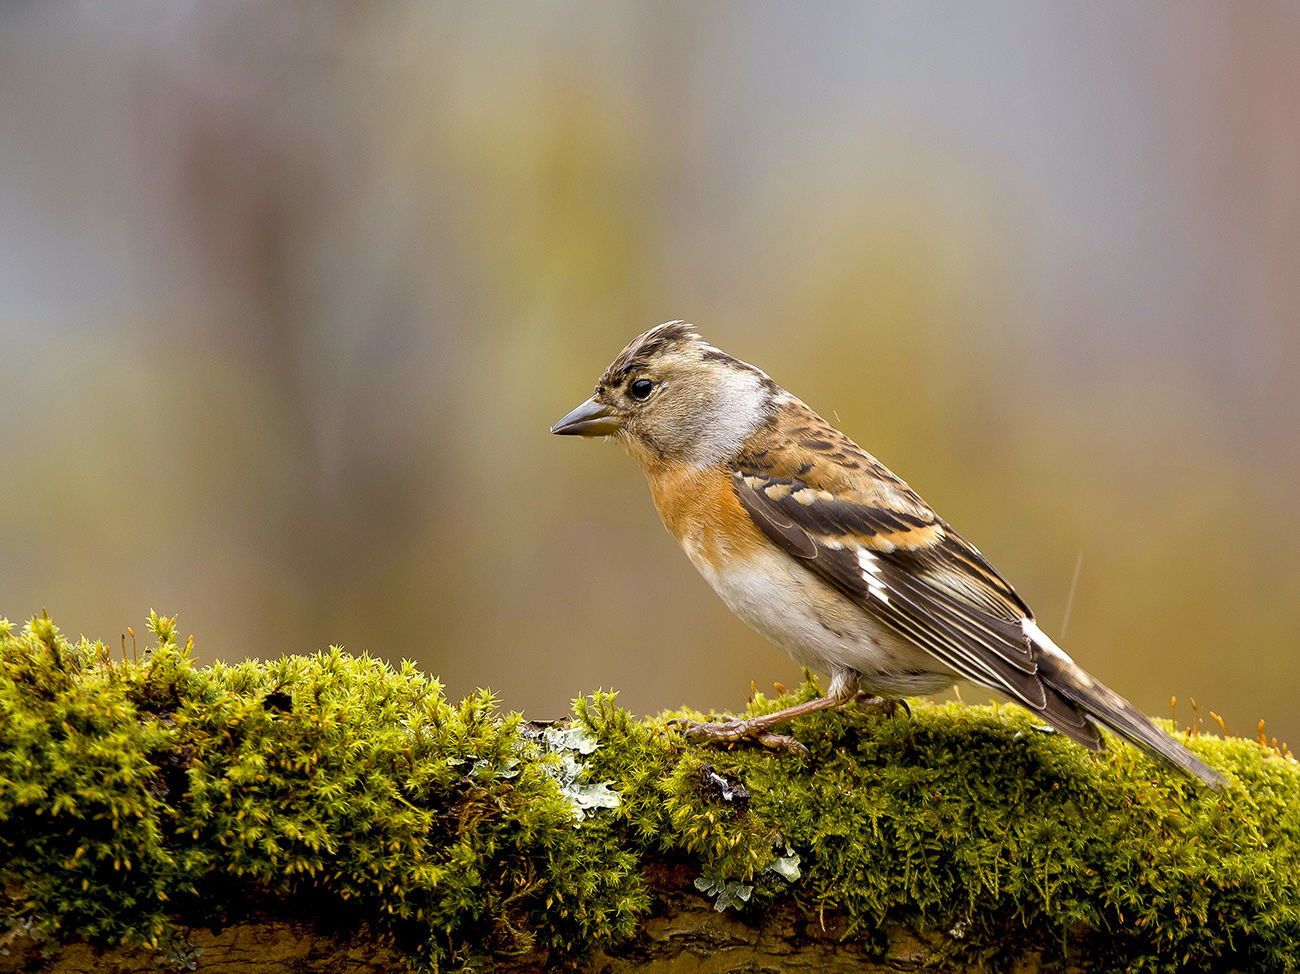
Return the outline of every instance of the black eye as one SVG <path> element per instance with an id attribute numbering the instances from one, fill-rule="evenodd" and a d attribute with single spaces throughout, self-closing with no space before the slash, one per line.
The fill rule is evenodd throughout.
<path id="1" fill-rule="evenodd" d="M 635 381 L 629 386 L 629 391 L 632 397 L 639 401 L 643 401 L 647 399 L 654 387 L 654 383 L 650 380 L 642 378 Z"/>

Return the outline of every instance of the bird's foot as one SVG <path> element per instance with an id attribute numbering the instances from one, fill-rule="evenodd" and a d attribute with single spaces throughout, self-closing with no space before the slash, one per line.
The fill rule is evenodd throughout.
<path id="1" fill-rule="evenodd" d="M 802 703 L 778 712 L 743 719 L 732 717 L 723 722 L 705 723 L 682 718 L 673 722 L 683 729 L 687 737 L 728 744 L 748 739 L 767 747 L 808 757 L 810 752 L 802 743 L 790 736 L 771 733 L 772 727 L 809 714 L 833 708 L 840 709 L 852 702 L 862 706 L 880 708 L 892 716 L 900 704 L 906 711 L 907 703 L 874 696 L 864 691 L 854 693 L 842 691 Z"/>
<path id="2" fill-rule="evenodd" d="M 688 738 L 697 739 L 719 743 L 734 743 L 744 740 L 751 740 L 773 750 L 784 751 L 805 757 L 809 757 L 809 751 L 804 745 L 791 736 L 776 734 L 767 730 L 768 723 L 753 719 L 749 720 L 733 719 L 724 722 L 710 723 L 681 718 L 672 722 L 680 727 Z"/>
<path id="3" fill-rule="evenodd" d="M 907 715 L 911 717 L 910 707 L 905 700 L 885 698 L 874 695 L 864 690 L 859 690 L 850 701 L 860 707 L 868 707 L 882 710 L 891 717 L 895 715 L 900 706 Z"/>

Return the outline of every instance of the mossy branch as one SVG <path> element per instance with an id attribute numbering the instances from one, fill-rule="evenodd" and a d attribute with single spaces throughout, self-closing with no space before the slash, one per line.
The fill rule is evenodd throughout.
<path id="1" fill-rule="evenodd" d="M 916 705 L 892 718 L 871 710 L 816 714 L 793 725 L 812 759 L 737 748 L 728 752 L 689 745 L 665 719 L 636 720 L 605 693 L 578 700 L 568 726 L 540 727 L 499 711 L 486 691 L 449 704 L 435 679 L 336 649 L 314 656 L 197 668 L 177 643 L 174 619 L 150 617 L 157 644 L 139 660 L 116 659 L 103 643 L 70 643 L 42 616 L 19 632 L 0 621 L 0 951 L 0 969 L 91 970 L 96 950 L 111 951 L 118 969 L 144 969 L 158 957 L 201 970 L 310 968 L 271 947 L 236 948 L 230 931 L 272 929 L 335 944 L 331 969 L 635 969 L 689 948 L 737 967 L 749 955 L 884 969 L 922 963 L 956 971 L 1034 962 L 1086 970 L 1300 970 L 1300 766 L 1257 740 L 1197 737 L 1189 745 L 1233 781 L 1223 793 L 1165 773 L 1122 744 L 1098 758 L 1041 729 L 1019 708 Z M 789 697 L 753 700 L 755 713 L 816 694 L 811 682 Z"/>

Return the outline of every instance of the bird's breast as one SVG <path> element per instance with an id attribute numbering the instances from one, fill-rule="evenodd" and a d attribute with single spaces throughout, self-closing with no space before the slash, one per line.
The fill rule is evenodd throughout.
<path id="1" fill-rule="evenodd" d="M 706 575 L 726 564 L 752 557 L 768 544 L 737 498 L 729 473 L 717 468 L 680 468 L 664 472 L 646 472 L 657 511 L 666 527 L 677 539 L 695 566 Z"/>
<path id="2" fill-rule="evenodd" d="M 693 563 L 726 605 L 747 625 L 789 653 L 799 663 L 827 673 L 848 667 L 868 678 L 867 685 L 881 692 L 927 692 L 950 684 L 952 678 L 928 672 L 935 661 L 888 630 L 793 557 L 769 543 L 740 504 L 728 473 L 716 470 L 647 474 L 658 513 Z"/>

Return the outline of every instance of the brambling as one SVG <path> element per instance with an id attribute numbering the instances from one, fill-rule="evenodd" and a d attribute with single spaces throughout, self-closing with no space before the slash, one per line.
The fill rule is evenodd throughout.
<path id="1" fill-rule="evenodd" d="M 614 437 L 645 474 L 659 515 L 694 565 L 740 620 L 789 653 L 798 664 L 831 675 L 826 695 L 766 716 L 691 726 L 691 734 L 728 742 L 748 738 L 802 750 L 802 746 L 770 729 L 803 714 L 867 699 L 876 702 L 944 690 L 961 678 L 1005 695 L 1087 749 L 1105 748 L 1097 726 L 1107 727 L 1147 753 L 1217 788 L 1226 781 L 1110 689 L 1085 672 L 1039 628 L 1029 607 L 981 553 L 948 526 L 906 483 L 763 372 L 705 343 L 684 321 L 654 327 L 631 342 L 601 375 L 594 395 L 555 424 L 552 434 Z"/>

